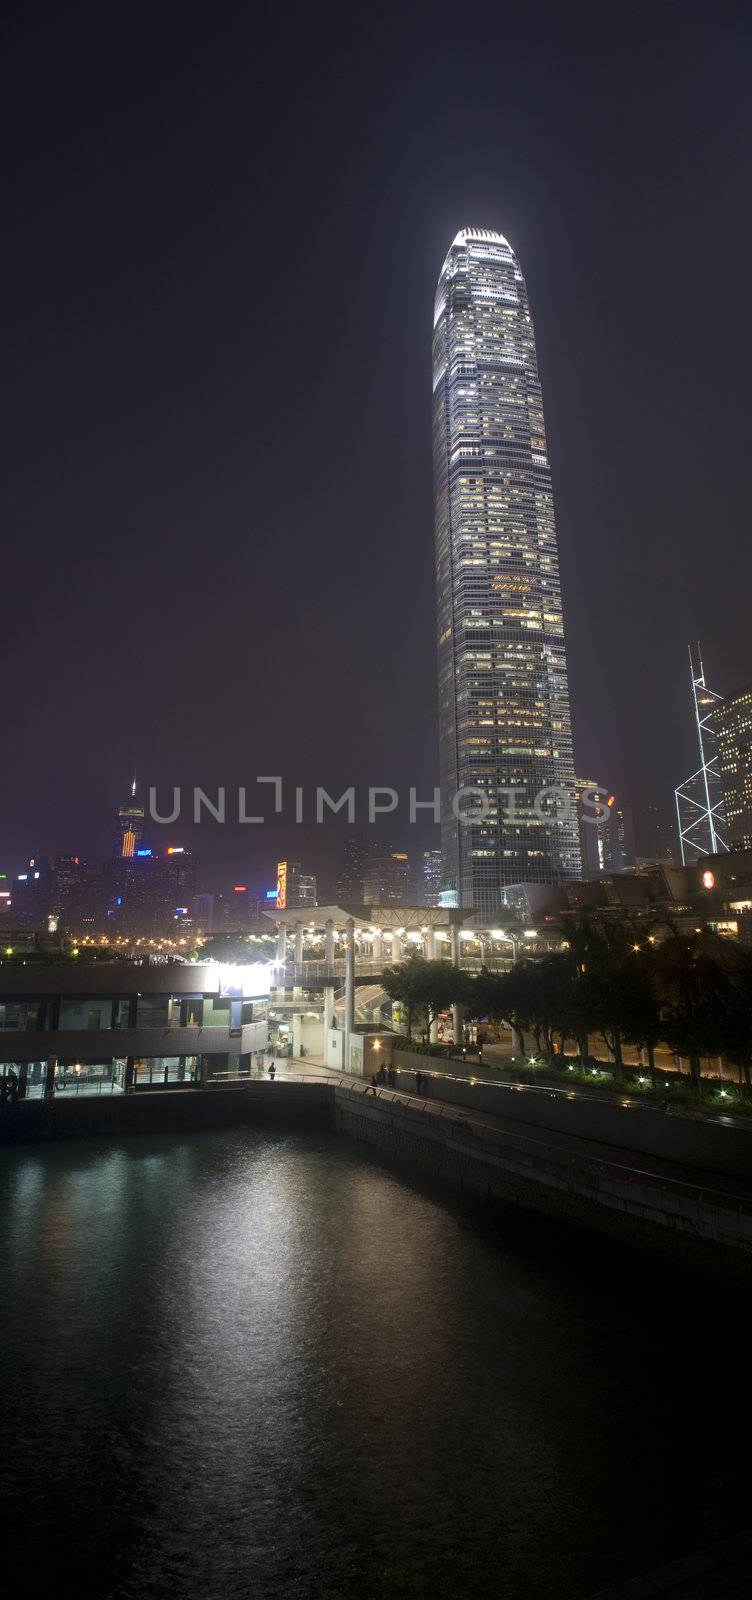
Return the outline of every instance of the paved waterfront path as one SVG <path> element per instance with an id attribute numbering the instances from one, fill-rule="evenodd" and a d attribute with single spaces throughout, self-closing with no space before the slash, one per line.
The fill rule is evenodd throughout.
<path id="1" fill-rule="evenodd" d="M 504 1115 L 441 1099 L 440 1088 L 435 1083 L 428 1096 L 417 1097 L 406 1089 L 386 1087 L 377 1090 L 377 1097 L 387 1102 L 394 1100 L 428 1113 L 433 1112 L 457 1123 L 469 1133 L 474 1129 L 482 1136 L 484 1130 L 529 1147 L 539 1144 L 547 1154 L 556 1151 L 575 1160 L 600 1162 L 661 1185 L 686 1185 L 695 1191 L 699 1189 L 706 1200 L 732 1207 L 752 1205 L 752 1183 L 713 1172 L 708 1172 L 664 1158 L 588 1137 L 520 1122 Z M 331 1071 L 317 1062 L 296 1063 L 286 1062 L 278 1073 L 278 1079 L 306 1077 L 338 1083 L 360 1093 L 372 1092 L 362 1078 Z M 517 1086 L 509 1085 L 513 1094 Z"/>
<path id="2" fill-rule="evenodd" d="M 665 1600 L 749 1600 L 752 1595 L 752 1529 L 738 1535 L 718 1541 L 707 1549 L 653 1570 L 643 1576 L 599 1593 L 590 1600 L 648 1600 L 652 1597 L 661 1597 Z"/>

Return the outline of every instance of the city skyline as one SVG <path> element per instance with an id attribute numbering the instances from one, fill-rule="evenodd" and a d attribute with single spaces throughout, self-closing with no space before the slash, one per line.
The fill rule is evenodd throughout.
<path id="1" fill-rule="evenodd" d="M 600 774 L 639 811 L 693 768 L 692 730 L 685 721 L 685 641 L 699 636 L 721 693 L 750 679 L 744 607 L 752 570 L 744 541 L 746 312 L 752 233 L 743 194 L 746 20 L 729 14 L 724 27 L 698 9 L 691 27 L 674 30 L 659 15 L 631 33 L 602 17 L 596 33 L 551 10 L 545 20 L 488 13 L 484 51 L 462 30 L 451 38 L 412 14 L 395 39 L 340 29 L 327 45 L 326 93 L 312 122 L 305 109 L 320 37 L 310 21 L 292 54 L 274 19 L 184 17 L 148 45 L 132 19 L 113 59 L 104 22 L 12 16 L 6 35 L 5 140 L 16 156 L 3 266 L 7 380 L 2 508 L 9 545 L 3 639 L 20 691 L 8 701 L 5 737 L 15 765 L 0 806 L 1 855 L 108 847 L 96 834 L 133 766 L 158 785 L 240 783 L 256 769 L 341 788 L 354 779 L 429 789 L 436 772 L 434 601 L 431 582 L 430 302 L 448 242 L 467 218 L 485 220 L 515 242 L 533 303 L 557 503 L 577 767 Z M 215 829 L 200 848 L 228 873 L 241 841 Z M 286 59 L 285 113 L 260 62 Z M 274 173 L 253 157 L 275 125 Z M 465 83 L 460 125 L 444 112 Z M 710 254 L 723 292 L 706 295 Z M 521 70 L 499 76 L 498 50 Z"/>
<path id="2" fill-rule="evenodd" d="M 638 7 L 520 5 L 277 8 L 214 6 L 4 8 L 0 121 L 6 156 L 2 282 L 3 781 L 0 785 L 0 1198 L 5 1262 L 2 1337 L 8 1594 L 96 1599 L 622 1600 L 625 1594 L 746 1596 L 752 1564 L 746 1480 L 733 1468 L 749 1402 L 697 1381 L 697 1352 L 718 1354 L 718 1330 L 738 1323 L 752 1260 L 752 680 L 748 519 L 752 8 L 733 0 Z"/>

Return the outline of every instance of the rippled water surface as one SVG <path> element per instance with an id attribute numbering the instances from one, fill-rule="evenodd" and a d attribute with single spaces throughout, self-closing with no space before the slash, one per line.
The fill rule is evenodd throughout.
<path id="1" fill-rule="evenodd" d="M 411 1596 L 569 1600 L 749 1520 L 730 1452 L 747 1434 L 749 1403 L 732 1363 L 746 1326 L 736 1294 L 686 1280 L 616 1246 L 469 1202 L 378 1165 L 367 1152 L 336 1138 L 238 1130 L 165 1139 L 100 1142 L 0 1153 L 4 1256 L 2 1405 L 9 1423 L 0 1471 L 10 1517 L 0 1550 L 6 1592 L 14 1596 L 66 1592 L 127 1600 Z"/>

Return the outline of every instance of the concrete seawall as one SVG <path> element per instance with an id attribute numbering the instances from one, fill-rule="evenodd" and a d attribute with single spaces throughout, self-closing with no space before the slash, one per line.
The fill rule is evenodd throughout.
<path id="1" fill-rule="evenodd" d="M 14 1145 L 91 1137 L 113 1137 L 170 1133 L 266 1122 L 305 1127 L 331 1127 L 332 1120 L 333 1087 L 325 1082 L 272 1083 L 253 1081 L 219 1088 L 168 1090 L 102 1097 L 82 1096 L 67 1100 L 60 1098 L 19 1102 L 16 1106 L 0 1108 L 0 1144 Z"/>
<path id="2" fill-rule="evenodd" d="M 713 1119 L 679 1113 L 668 1115 L 660 1108 L 633 1101 L 626 1091 L 622 1101 L 611 1102 L 574 1090 L 504 1082 L 492 1083 L 478 1080 L 475 1084 L 439 1075 L 431 1077 L 437 1061 L 419 1054 L 393 1051 L 393 1064 L 399 1068 L 398 1086 L 414 1093 L 416 1069 L 427 1076 L 429 1096 L 471 1110 L 485 1111 L 526 1126 L 566 1133 L 679 1163 L 683 1166 L 748 1182 L 752 1179 L 752 1127 L 735 1126 L 731 1117 Z"/>
<path id="3" fill-rule="evenodd" d="M 701 1186 L 628 1164 L 600 1157 L 596 1146 L 585 1154 L 557 1147 L 556 1139 L 544 1130 L 503 1131 L 426 1100 L 414 1100 L 398 1092 L 363 1093 L 362 1089 L 338 1087 L 335 1092 L 336 1125 L 341 1131 L 465 1189 L 670 1253 L 671 1257 L 748 1277 L 752 1268 L 752 1194 L 735 1196 L 728 1188 L 716 1191 L 711 1184 Z"/>

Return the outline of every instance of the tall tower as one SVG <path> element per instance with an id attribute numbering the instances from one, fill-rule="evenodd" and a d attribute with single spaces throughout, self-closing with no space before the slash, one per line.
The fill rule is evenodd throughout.
<path id="1" fill-rule="evenodd" d="M 144 806 L 136 799 L 136 779 L 134 778 L 131 787 L 130 799 L 126 804 L 118 807 L 117 816 L 117 825 L 114 852 L 114 857 L 130 859 L 134 857 L 143 833 L 145 813 Z"/>
<path id="2" fill-rule="evenodd" d="M 700 763 L 698 768 L 675 791 L 678 830 L 682 864 L 692 863 L 704 855 L 726 852 L 729 848 L 724 807 L 724 795 L 718 760 L 716 713 L 723 704 L 723 698 L 706 685 L 699 642 L 696 662 L 691 645 L 689 649 L 689 659 L 694 718 Z"/>
<path id="3" fill-rule="evenodd" d="M 435 301 L 433 355 L 433 416 L 442 827 L 443 889 L 492 920 L 502 908 L 522 898 L 523 888 L 578 877 L 581 870 L 568 687 L 553 499 L 533 329 L 524 279 L 512 249 L 502 235 L 480 228 L 458 232 L 443 264 Z M 453 811 L 474 812 L 473 820 L 459 821 Z M 479 793 L 455 802 L 462 789 Z M 539 797 L 550 788 L 560 796 Z"/>
<path id="4" fill-rule="evenodd" d="M 752 685 L 729 694 L 714 710 L 713 719 L 716 737 L 718 771 L 722 788 L 728 850 L 752 850 Z"/>

